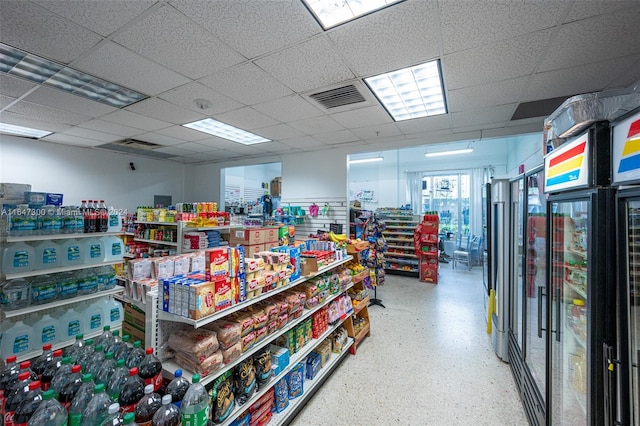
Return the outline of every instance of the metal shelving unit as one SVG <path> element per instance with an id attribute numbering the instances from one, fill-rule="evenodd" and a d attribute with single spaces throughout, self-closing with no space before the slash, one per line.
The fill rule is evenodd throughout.
<path id="1" fill-rule="evenodd" d="M 402 273 L 403 275 L 418 276 L 419 270 L 419 265 L 418 258 L 415 254 L 413 242 L 414 230 L 419 222 L 419 216 L 413 215 L 412 211 L 397 209 L 379 209 L 375 212 L 381 219 L 385 221 L 387 229 L 383 233 L 388 245 L 388 249 L 385 253 L 386 266 L 385 271 L 392 273 Z"/>

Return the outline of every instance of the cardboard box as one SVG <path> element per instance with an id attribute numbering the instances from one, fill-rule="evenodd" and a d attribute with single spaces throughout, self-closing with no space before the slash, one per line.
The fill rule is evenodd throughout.
<path id="1" fill-rule="evenodd" d="M 233 294 L 229 277 L 219 277 L 213 281 L 196 284 L 191 284 L 189 288 L 189 317 L 192 319 L 198 319 L 202 318 L 229 307 L 233 305 Z"/>
<path id="2" fill-rule="evenodd" d="M 63 194 L 53 193 L 47 193 L 46 196 L 46 205 L 50 205 L 61 206 L 63 203 Z"/>
<path id="3" fill-rule="evenodd" d="M 145 329 L 145 313 L 139 309 L 134 305 L 129 303 L 125 303 L 124 310 L 124 321 L 139 328 L 143 330 Z"/>
<path id="4" fill-rule="evenodd" d="M 136 326 L 132 325 L 125 321 L 122 324 L 122 334 L 125 335 L 127 334 L 131 336 L 131 340 L 134 342 L 139 340 L 145 345 L 145 331 L 140 329 Z"/>
<path id="5" fill-rule="evenodd" d="M 423 282 L 436 283 L 438 282 L 438 264 L 430 264 L 421 262 L 420 265 L 419 280 Z"/>
<path id="6" fill-rule="evenodd" d="M 302 257 L 301 260 L 301 273 L 303 276 L 307 276 L 312 274 L 318 271 L 318 263 L 317 258 L 313 257 Z"/>
<path id="7" fill-rule="evenodd" d="M 46 195 L 48 195 L 44 192 L 25 192 L 24 195 L 24 201 L 25 203 L 30 205 L 31 206 L 44 206 L 46 202 Z"/>
<path id="8" fill-rule="evenodd" d="M 276 197 L 281 195 L 281 177 L 277 177 L 273 179 L 272 179 L 270 183 L 270 195 L 272 196 L 276 196 Z"/>
<path id="9" fill-rule="evenodd" d="M 231 246 L 241 245 L 245 246 L 250 245 L 264 244 L 265 240 L 266 232 L 264 228 L 248 228 L 244 229 L 233 229 L 230 233 L 229 242 Z"/>
<path id="10" fill-rule="evenodd" d="M 278 245 L 279 235 L 279 228 L 265 228 L 264 237 L 264 243 L 267 244 L 273 244 L 271 245 L 276 246 Z"/>
<path id="11" fill-rule="evenodd" d="M 274 345 L 270 345 L 271 358 L 272 364 L 274 368 L 274 375 L 280 374 L 289 365 L 290 359 L 290 354 L 288 349 L 284 347 Z"/>
<path id="12" fill-rule="evenodd" d="M 214 279 L 214 277 L 223 276 L 228 276 L 230 271 L 229 264 L 229 255 L 228 248 L 207 249 L 205 252 L 205 263 L 207 279 Z"/>
<path id="13" fill-rule="evenodd" d="M 257 244 L 255 245 L 246 245 L 244 246 L 245 254 L 246 258 L 255 256 L 253 255 L 255 254 L 265 250 L 265 245 L 263 244 Z"/>

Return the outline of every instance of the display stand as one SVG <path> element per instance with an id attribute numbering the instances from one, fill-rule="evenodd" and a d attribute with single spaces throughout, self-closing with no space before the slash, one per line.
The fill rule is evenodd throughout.
<path id="1" fill-rule="evenodd" d="M 421 223 L 416 227 L 414 235 L 414 243 L 415 253 L 419 260 L 419 281 L 426 282 L 437 284 L 438 280 L 439 258 L 438 240 L 439 218 L 437 212 L 426 212 Z"/>
<path id="2" fill-rule="evenodd" d="M 369 247 L 362 252 L 362 262 L 364 266 L 370 268 L 369 285 L 374 291 L 374 298 L 370 300 L 370 305 L 376 305 L 385 308 L 381 300 L 377 298 L 377 286 L 383 285 L 385 278 L 385 253 L 387 249 L 387 244 L 383 234 L 386 228 L 385 222 L 381 220 L 374 214 L 365 224 L 363 231 L 363 238 L 369 242 Z"/>
<path id="3" fill-rule="evenodd" d="M 380 306 L 383 308 L 386 308 L 380 299 L 377 298 L 377 287 L 378 286 L 374 287 L 374 297 L 371 299 L 370 300 L 369 306 L 375 305 Z"/>
<path id="4" fill-rule="evenodd" d="M 376 216 L 384 221 L 386 225 L 384 236 L 388 249 L 385 253 L 385 268 L 387 273 L 415 277 L 419 276 L 419 258 L 414 252 L 413 239 L 414 231 L 420 220 L 420 216 L 416 215 L 410 210 L 398 208 L 380 208 L 376 210 Z"/>

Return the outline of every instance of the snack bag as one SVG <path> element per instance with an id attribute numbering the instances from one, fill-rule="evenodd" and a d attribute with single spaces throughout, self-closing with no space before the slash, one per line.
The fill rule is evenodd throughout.
<path id="1" fill-rule="evenodd" d="M 215 423 L 221 423 L 225 421 L 233 410 L 234 406 L 234 398 L 232 374 L 232 371 L 227 371 L 218 377 L 214 382 L 212 388 L 212 421 Z"/>
<path id="2" fill-rule="evenodd" d="M 252 357 L 244 360 L 233 369 L 233 379 L 235 387 L 235 400 L 238 405 L 242 405 L 256 392 L 256 371 Z"/>

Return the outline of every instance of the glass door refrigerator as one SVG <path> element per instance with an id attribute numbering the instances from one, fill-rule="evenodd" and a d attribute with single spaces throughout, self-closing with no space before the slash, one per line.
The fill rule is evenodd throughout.
<path id="1" fill-rule="evenodd" d="M 615 343 L 615 244 L 611 226 L 614 213 L 614 189 L 610 187 L 610 130 L 607 122 L 598 122 L 589 127 L 584 133 L 565 143 L 545 157 L 545 183 L 544 190 L 547 195 L 547 250 L 548 262 L 546 299 L 547 323 L 547 374 L 546 379 L 547 425 L 605 425 L 605 378 L 607 371 L 604 347 Z"/>
<path id="2" fill-rule="evenodd" d="M 607 414 L 618 425 L 640 425 L 640 196 L 640 108 L 612 123 L 612 161 L 613 183 L 619 190 L 616 196 L 617 238 L 617 305 L 620 310 L 617 325 L 617 345 L 608 347 L 608 355 L 607 364 L 611 373 L 608 377 L 609 405 L 610 409 Z"/>
<path id="3" fill-rule="evenodd" d="M 492 276 L 490 267 L 491 263 L 491 257 L 489 247 L 491 247 L 490 226 L 491 222 L 490 218 L 491 208 L 491 183 L 489 182 L 482 185 L 482 245 L 481 249 L 483 262 L 483 273 L 484 295 L 484 307 L 486 312 L 488 309 L 488 300 L 490 293 L 490 285 Z"/>

